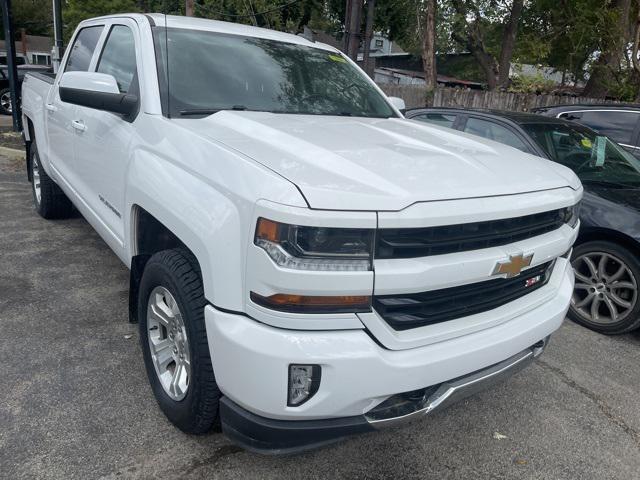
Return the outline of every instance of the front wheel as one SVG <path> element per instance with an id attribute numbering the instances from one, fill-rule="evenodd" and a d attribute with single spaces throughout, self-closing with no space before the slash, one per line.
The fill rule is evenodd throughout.
<path id="1" fill-rule="evenodd" d="M 161 409 L 172 423 L 186 433 L 205 433 L 217 422 L 220 392 L 215 381 L 204 322 L 205 299 L 199 266 L 194 256 L 185 250 L 173 249 L 159 252 L 151 257 L 145 267 L 141 281 L 138 300 L 138 317 L 141 343 L 147 374 L 155 397 Z"/>
<path id="2" fill-rule="evenodd" d="M 606 334 L 619 334 L 628 332 L 640 327 L 640 300 L 638 296 L 640 281 L 640 264 L 633 252 L 616 243 L 604 241 L 590 241 L 575 247 L 572 257 L 572 264 L 575 274 L 575 286 L 570 305 L 569 316 L 572 320 L 596 331 Z"/>

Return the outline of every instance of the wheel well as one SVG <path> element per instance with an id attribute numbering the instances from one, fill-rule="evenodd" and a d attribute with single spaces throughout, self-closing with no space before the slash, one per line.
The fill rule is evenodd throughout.
<path id="1" fill-rule="evenodd" d="M 131 217 L 133 235 L 134 255 L 131 262 L 129 301 L 129 320 L 132 324 L 137 322 L 137 309 L 139 285 L 147 262 L 152 255 L 163 250 L 178 248 L 188 251 L 197 259 L 191 250 L 170 230 L 152 215 L 141 207 L 135 205 Z"/>
<path id="2" fill-rule="evenodd" d="M 607 241 L 619 244 L 636 254 L 640 256 L 640 243 L 631 237 L 619 231 L 606 228 L 592 228 L 585 230 L 581 230 L 575 245 L 582 244 L 591 241 Z"/>
<path id="3" fill-rule="evenodd" d="M 180 247 L 188 249 L 169 229 L 144 209 L 140 207 L 135 207 L 134 215 L 131 217 L 135 219 L 134 229 L 135 235 L 135 249 L 136 255 L 152 255 L 160 251 Z"/>
<path id="4" fill-rule="evenodd" d="M 32 178 L 30 166 L 30 159 L 31 145 L 35 140 L 35 136 L 33 124 L 31 119 L 27 118 L 28 141 L 26 136 L 25 139 L 25 152 L 27 175 L 28 181 L 32 183 Z"/>

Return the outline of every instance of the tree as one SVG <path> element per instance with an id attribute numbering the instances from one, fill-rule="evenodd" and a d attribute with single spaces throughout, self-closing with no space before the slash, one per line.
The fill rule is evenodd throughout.
<path id="1" fill-rule="evenodd" d="M 437 0 L 426 0 L 426 10 L 424 16 L 423 42 L 422 57 L 423 67 L 425 74 L 425 81 L 427 90 L 431 91 L 436 88 L 437 84 L 436 53 L 436 20 Z"/>
<path id="2" fill-rule="evenodd" d="M 508 20 L 505 26 L 502 41 L 502 46 L 500 56 L 499 67 L 498 86 L 506 89 L 509 85 L 509 75 L 518 27 L 523 8 L 523 0 L 513 0 L 512 6 Z"/>
<path id="3" fill-rule="evenodd" d="M 524 4 L 523 0 L 513 0 L 510 7 L 490 1 L 462 0 L 451 0 L 455 15 L 452 31 L 452 38 L 467 49 L 473 55 L 485 74 L 488 88 L 493 91 L 497 86 L 506 87 L 508 83 L 510 65 L 515 45 L 517 30 Z M 502 31 L 502 39 L 499 51 L 499 62 L 497 52 L 488 46 L 487 39 L 496 35 L 496 27 Z"/>
<path id="4" fill-rule="evenodd" d="M 28 34 L 37 35 L 42 35 L 46 36 L 51 35 L 52 29 L 52 2 L 49 0 L 15 0 L 12 2 L 13 24 L 17 33 L 24 28 Z M 2 35 L 5 33 L 2 30 Z"/>
<path id="5" fill-rule="evenodd" d="M 138 11 L 136 0 L 67 0 L 64 4 L 63 12 L 64 30 L 64 34 L 66 42 L 71 37 L 78 23 L 85 19 L 109 14 L 127 12 L 134 12 Z"/>
<path id="6" fill-rule="evenodd" d="M 614 15 L 615 21 L 610 25 L 609 34 L 604 37 L 602 44 L 602 49 L 597 60 L 593 65 L 591 75 L 585 87 L 583 95 L 596 98 L 605 98 L 611 89 L 613 84 L 617 82 L 616 75 L 620 68 L 621 62 L 624 54 L 624 50 L 630 35 L 630 14 L 631 0 L 615 0 L 612 2 L 605 2 Z"/>

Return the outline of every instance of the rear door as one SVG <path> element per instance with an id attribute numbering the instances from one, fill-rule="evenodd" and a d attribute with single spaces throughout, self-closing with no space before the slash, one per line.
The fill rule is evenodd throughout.
<path id="1" fill-rule="evenodd" d="M 135 119 L 126 119 L 121 115 L 78 105 L 74 121 L 81 126 L 76 136 L 76 147 L 77 167 L 82 196 L 98 219 L 106 234 L 105 241 L 114 240 L 112 247 L 123 247 L 124 234 L 125 174 L 129 160 L 130 146 L 133 137 Z M 115 78 L 121 93 L 134 94 L 140 102 L 140 90 L 138 80 L 138 31 L 136 23 L 132 20 L 122 18 L 107 22 L 104 37 L 98 47 L 97 59 L 92 67 L 92 71 L 111 75 Z"/>
<path id="2" fill-rule="evenodd" d="M 53 86 L 50 90 L 45 106 L 46 116 L 46 128 L 48 139 L 47 159 L 66 183 L 74 189 L 76 184 L 77 172 L 74 168 L 76 130 L 73 127 L 72 123 L 77 107 L 73 104 L 62 102 L 59 95 L 59 82 L 62 74 L 58 74 Z M 98 24 L 85 27 L 78 31 L 73 40 L 62 71 L 88 71 L 92 64 L 97 45 L 104 29 L 104 24 Z"/>

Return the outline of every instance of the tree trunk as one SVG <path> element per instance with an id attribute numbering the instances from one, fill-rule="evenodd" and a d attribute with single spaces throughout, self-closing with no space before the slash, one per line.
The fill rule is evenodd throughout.
<path id="1" fill-rule="evenodd" d="M 194 15 L 194 0 L 186 0 L 185 5 L 185 15 L 188 17 L 193 17 Z"/>
<path id="2" fill-rule="evenodd" d="M 611 86 L 615 81 L 614 74 L 619 69 L 624 47 L 629 34 L 629 17 L 631 0 L 615 0 L 611 8 L 618 10 L 620 15 L 616 35 L 612 35 L 594 65 L 592 69 L 591 75 L 585 87 L 583 94 L 585 96 L 595 98 L 605 98 L 609 92 Z"/>
<path id="3" fill-rule="evenodd" d="M 484 45 L 483 35 L 480 29 L 480 18 L 481 14 L 479 10 L 475 10 L 475 20 L 470 23 L 468 19 L 469 13 L 466 3 L 462 0 L 453 0 L 452 4 L 457 14 L 466 26 L 465 31 L 465 36 L 460 35 L 456 30 L 456 24 L 451 35 L 455 40 L 465 46 L 474 57 L 484 72 L 489 90 L 495 90 L 497 85 L 498 65 L 496 60 L 486 49 Z"/>
<path id="4" fill-rule="evenodd" d="M 426 87 L 428 91 L 433 91 L 437 86 L 436 51 L 436 44 L 435 23 L 437 4 L 437 0 L 426 0 L 426 7 L 424 29 L 422 58 Z"/>
<path id="5" fill-rule="evenodd" d="M 498 86 L 505 89 L 509 86 L 509 75 L 511 63 L 519 21 L 522 13 L 524 0 L 513 0 L 509 18 L 504 29 L 501 47 L 501 51 L 499 65 Z"/>

